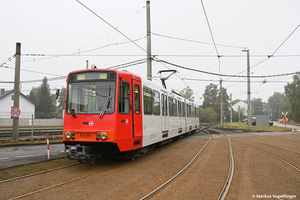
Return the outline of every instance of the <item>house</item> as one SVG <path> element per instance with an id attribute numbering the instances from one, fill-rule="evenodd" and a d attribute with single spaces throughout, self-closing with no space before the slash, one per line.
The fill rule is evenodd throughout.
<path id="1" fill-rule="evenodd" d="M 237 104 L 232 105 L 232 109 L 236 112 L 238 112 L 240 110 L 241 117 L 242 116 L 247 116 L 247 112 L 248 108 L 247 109 L 248 103 L 245 101 L 240 101 L 236 103 Z"/>
<path id="2" fill-rule="evenodd" d="M 12 118 L 11 113 L 10 113 L 12 108 L 14 107 L 14 90 L 11 90 L 5 91 L 5 89 L 1 89 L 0 94 L 0 118 Z M 35 110 L 35 105 L 30 99 L 20 92 L 19 101 L 19 108 L 21 112 L 19 118 L 32 118 L 32 114 L 34 118 Z"/>

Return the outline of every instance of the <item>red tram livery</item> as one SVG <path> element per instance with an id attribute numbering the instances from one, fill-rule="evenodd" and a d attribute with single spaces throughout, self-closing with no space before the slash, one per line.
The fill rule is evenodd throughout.
<path id="1" fill-rule="evenodd" d="M 95 159 L 99 158 L 103 159 L 110 155 L 122 153 L 127 159 L 134 159 L 152 150 L 155 146 L 182 136 L 187 133 L 195 131 L 199 125 L 199 110 L 197 106 L 175 93 L 169 91 L 146 80 L 142 80 L 140 76 L 130 72 L 117 70 L 105 69 L 86 69 L 69 73 L 67 80 L 67 90 L 64 121 L 63 140 L 67 149 L 69 149 L 68 158 L 84 162 L 94 163 Z"/>

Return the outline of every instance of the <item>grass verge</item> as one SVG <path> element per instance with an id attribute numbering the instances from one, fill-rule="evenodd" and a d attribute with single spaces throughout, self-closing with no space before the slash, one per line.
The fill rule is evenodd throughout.
<path id="1" fill-rule="evenodd" d="M 47 140 L 39 140 L 41 141 L 36 140 L 34 141 L 30 141 L 14 142 L 0 143 L 0 147 L 2 147 L 14 145 L 30 145 L 45 144 L 45 145 L 47 144 Z M 52 144 L 61 143 L 64 141 L 62 140 L 50 140 L 49 142 L 50 146 Z"/>
<path id="2" fill-rule="evenodd" d="M 279 132 L 290 131 L 293 129 L 289 128 L 286 128 L 286 129 L 282 127 L 272 126 L 252 126 L 251 125 L 250 130 L 262 130 L 270 132 Z M 244 123 L 240 122 L 236 122 L 232 123 L 227 123 L 226 126 L 230 128 L 236 128 L 247 129 L 248 127 L 248 125 Z"/>
<path id="3" fill-rule="evenodd" d="M 17 177 L 19 177 L 35 173 L 64 166 L 76 163 L 78 163 L 78 161 L 73 160 L 69 160 L 69 159 L 65 157 L 66 158 L 60 158 L 56 159 L 28 165 L 25 164 L 22 166 L 15 167 L 6 169 L 0 170 L 0 181 L 1 181 Z"/>

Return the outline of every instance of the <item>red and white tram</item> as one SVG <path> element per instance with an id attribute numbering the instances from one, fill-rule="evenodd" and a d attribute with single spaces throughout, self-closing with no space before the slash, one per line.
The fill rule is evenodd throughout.
<path id="1" fill-rule="evenodd" d="M 67 79 L 67 90 L 64 120 L 63 140 L 67 149 L 69 149 L 68 158 L 83 162 L 88 161 L 92 163 L 98 158 L 104 158 L 109 155 L 117 154 L 121 152 L 129 159 L 133 159 L 152 150 L 157 145 L 181 136 L 189 132 L 195 131 L 199 126 L 199 111 L 198 106 L 178 95 L 152 83 L 131 72 L 107 69 L 88 69 L 70 72 Z"/>

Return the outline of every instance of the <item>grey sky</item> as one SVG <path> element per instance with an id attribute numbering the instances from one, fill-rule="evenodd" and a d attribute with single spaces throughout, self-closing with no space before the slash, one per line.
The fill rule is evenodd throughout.
<path id="1" fill-rule="evenodd" d="M 189 68 L 210 72 L 232 75 L 246 75 L 246 53 L 242 52 L 243 47 L 249 48 L 251 57 L 250 64 L 252 66 L 264 60 L 276 50 L 300 23 L 300 0 L 217 0 L 203 1 L 214 38 L 220 58 L 220 66 L 200 0 L 176 1 L 165 0 L 163 1 L 151 0 L 152 53 L 159 59 Z M 14 0 L 8 1 L 0 0 L 0 25 L 1 29 L 0 46 L 0 63 L 10 68 L 0 67 L 1 81 L 14 81 L 14 60 L 8 60 L 15 52 L 16 41 L 21 43 L 21 81 L 41 79 L 45 76 L 49 78 L 65 76 L 72 70 L 85 69 L 87 59 L 90 65 L 94 64 L 99 68 L 106 68 L 146 58 L 146 53 L 110 27 L 75 0 L 54 1 L 26 0 Z M 137 0 L 125 1 L 116 0 L 108 1 L 84 0 L 80 1 L 112 25 L 143 48 L 146 49 L 146 1 Z M 290 37 L 276 52 L 274 56 L 251 69 L 252 76 L 281 74 L 299 71 L 300 51 L 300 27 Z M 207 84 L 212 83 L 217 84 L 220 77 L 181 69 L 170 65 L 165 65 L 171 69 L 179 70 L 178 76 L 172 76 L 167 83 L 168 87 L 179 91 L 188 85 L 194 90 L 196 103 L 202 103 L 201 98 Z M 265 102 L 275 91 L 284 92 L 284 87 L 287 83 L 292 81 L 292 75 L 273 78 L 253 78 L 251 84 L 252 98 L 262 98 Z M 234 99 L 247 99 L 246 78 L 233 78 L 221 77 L 228 94 L 232 93 Z M 124 68 L 146 78 L 146 63 Z M 33 86 L 39 86 L 42 82 L 22 83 L 22 92 L 28 94 Z M 153 62 L 153 76 L 158 76 L 156 71 L 168 68 L 157 62 Z M 53 89 L 65 86 L 65 80 L 49 81 Z M 0 88 L 12 89 L 14 84 L 8 83 L 0 83 Z M 205 81 L 195 81 L 187 80 L 183 82 L 180 78 L 200 79 Z M 25 54 L 44 54 L 47 56 L 34 56 Z M 158 78 L 156 82 L 160 85 Z"/>

